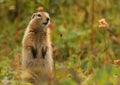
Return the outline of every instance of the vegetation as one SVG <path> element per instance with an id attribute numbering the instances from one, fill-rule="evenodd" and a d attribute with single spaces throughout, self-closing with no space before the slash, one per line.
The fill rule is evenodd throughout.
<path id="1" fill-rule="evenodd" d="M 36 10 L 39 6 L 39 9 L 43 9 L 49 13 L 51 17 L 51 27 L 50 25 L 52 42 L 53 43 L 54 73 L 55 76 L 53 80 L 52 85 L 119 85 L 120 81 L 120 25 L 120 0 L 0 0 L 0 29 L 1 27 L 0 34 L 0 85 L 2 85 L 2 82 L 7 83 L 11 83 L 8 85 L 21 85 L 20 77 L 21 71 L 21 51 L 22 47 L 21 43 L 23 36 L 25 30 L 29 22 L 32 13 L 36 12 Z M 110 27 L 99 27 L 99 21 L 102 17 L 107 20 L 106 24 Z"/>

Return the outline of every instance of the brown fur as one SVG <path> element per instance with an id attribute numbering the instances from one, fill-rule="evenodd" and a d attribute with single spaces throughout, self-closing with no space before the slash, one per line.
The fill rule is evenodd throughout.
<path id="1" fill-rule="evenodd" d="M 52 55 L 52 49 L 51 45 L 49 29 L 47 27 L 48 24 L 44 24 L 46 23 L 46 19 L 50 17 L 49 16 L 46 12 L 36 12 L 38 13 L 34 13 L 32 17 L 24 35 L 22 43 L 23 48 L 22 51 L 22 72 L 23 70 L 22 76 L 22 80 L 27 82 L 31 82 L 34 85 L 38 85 L 43 81 L 44 81 L 48 80 L 52 73 L 52 62 L 53 64 Z"/>

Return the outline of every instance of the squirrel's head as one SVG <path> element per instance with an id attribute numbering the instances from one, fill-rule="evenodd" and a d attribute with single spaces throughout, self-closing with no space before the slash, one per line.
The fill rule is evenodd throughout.
<path id="1" fill-rule="evenodd" d="M 46 12 L 36 12 L 38 13 L 34 13 L 31 18 L 30 25 L 32 28 L 42 30 L 46 30 L 48 25 L 50 22 L 50 18 L 48 13 Z"/>

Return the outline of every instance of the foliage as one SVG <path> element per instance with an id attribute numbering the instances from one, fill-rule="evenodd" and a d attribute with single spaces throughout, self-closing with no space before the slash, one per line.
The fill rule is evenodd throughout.
<path id="1" fill-rule="evenodd" d="M 114 64 L 114 60 L 120 59 L 120 43 L 115 42 L 120 40 L 120 23 L 119 25 L 120 19 L 120 13 L 119 15 L 120 7 L 120 0 L 40 0 L 0 0 L 0 42 L 0 82 L 6 82 L 10 80 L 11 85 L 21 85 L 20 78 L 21 50 L 22 48 L 21 43 L 23 35 L 32 14 L 32 13 L 36 12 L 37 7 L 43 7 L 46 12 L 50 13 L 52 26 L 50 27 L 51 31 L 51 36 L 54 48 L 54 73 L 55 77 L 52 84 L 57 85 L 119 85 L 120 81 L 120 65 Z M 100 18 L 105 18 L 109 24 L 110 30 L 112 30 L 113 34 L 106 30 L 98 27 L 98 22 Z"/>

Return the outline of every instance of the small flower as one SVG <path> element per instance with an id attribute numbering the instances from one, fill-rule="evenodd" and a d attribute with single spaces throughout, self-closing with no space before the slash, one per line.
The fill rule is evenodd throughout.
<path id="1" fill-rule="evenodd" d="M 103 18 L 104 19 L 100 19 L 99 22 L 99 28 L 102 28 L 100 27 L 104 28 L 108 28 L 109 26 L 105 19 Z"/>
<path id="2" fill-rule="evenodd" d="M 39 12 L 44 10 L 45 9 L 41 6 L 37 8 L 37 12 L 38 10 Z"/>
<path id="3" fill-rule="evenodd" d="M 114 64 L 116 65 L 120 65 L 120 59 L 116 60 L 114 60 Z"/>
<path id="4" fill-rule="evenodd" d="M 48 28 L 53 29 L 53 27 L 52 23 L 49 23 L 48 26 Z"/>

